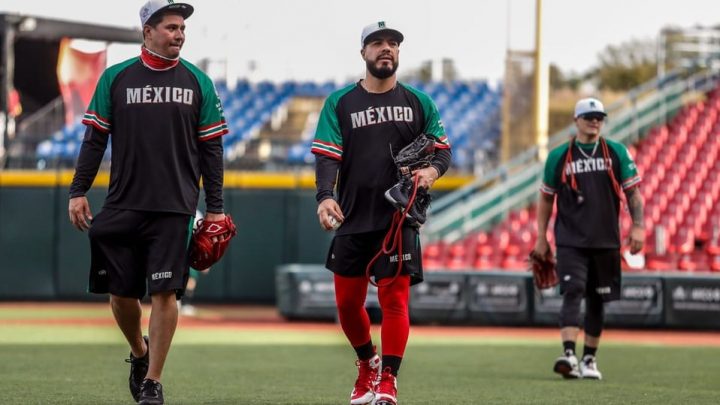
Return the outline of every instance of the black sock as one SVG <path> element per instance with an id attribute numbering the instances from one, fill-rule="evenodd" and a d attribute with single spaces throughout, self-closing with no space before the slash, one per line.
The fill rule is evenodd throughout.
<path id="1" fill-rule="evenodd" d="M 353 347 L 356 352 L 359 360 L 368 360 L 375 356 L 376 352 L 371 340 L 367 342 L 367 343 L 357 347 Z"/>
<path id="2" fill-rule="evenodd" d="M 597 351 L 597 347 L 590 347 L 586 345 L 584 347 L 583 354 L 583 358 L 586 356 L 592 356 L 594 357 Z"/>
<path id="3" fill-rule="evenodd" d="M 565 354 L 568 355 L 573 355 L 575 354 L 576 346 L 576 342 L 567 340 L 569 341 L 563 341 L 563 349 Z"/>
<path id="4" fill-rule="evenodd" d="M 387 355 L 382 355 L 382 366 L 383 370 L 389 368 L 392 375 L 397 376 L 400 366 L 402 359 L 402 357 Z"/>

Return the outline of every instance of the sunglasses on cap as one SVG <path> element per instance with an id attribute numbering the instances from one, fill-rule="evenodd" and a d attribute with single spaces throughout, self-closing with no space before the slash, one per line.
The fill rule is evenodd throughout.
<path id="1" fill-rule="evenodd" d="M 587 114 L 584 114 L 579 117 L 587 121 L 591 121 L 596 120 L 599 122 L 603 122 L 605 118 L 606 117 L 602 114 L 596 113 L 591 113 Z"/>

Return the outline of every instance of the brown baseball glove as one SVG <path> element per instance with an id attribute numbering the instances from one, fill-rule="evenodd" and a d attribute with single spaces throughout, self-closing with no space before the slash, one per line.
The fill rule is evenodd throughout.
<path id="1" fill-rule="evenodd" d="M 203 270 L 208 268 L 215 263 L 220 260 L 228 246 L 229 242 L 237 233 L 236 227 L 230 215 L 226 215 L 224 220 L 218 221 L 213 221 L 199 220 L 197 228 L 193 233 L 190 250 L 190 266 L 197 270 Z"/>
<path id="2" fill-rule="evenodd" d="M 544 289 L 551 288 L 557 285 L 559 281 L 556 270 L 556 263 L 552 252 L 549 248 L 545 255 L 541 255 L 532 250 L 528 259 L 530 265 L 530 269 L 533 273 L 533 277 L 535 285 L 538 289 Z"/>

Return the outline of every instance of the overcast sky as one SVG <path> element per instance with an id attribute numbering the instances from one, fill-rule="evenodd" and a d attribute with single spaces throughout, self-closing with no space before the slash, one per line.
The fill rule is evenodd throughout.
<path id="1" fill-rule="evenodd" d="M 506 49 L 531 50 L 534 44 L 535 0 L 235 0 L 190 1 L 195 7 L 195 14 L 187 20 L 187 41 L 181 56 L 194 62 L 205 56 L 226 63 L 230 75 L 252 75 L 251 79 L 288 80 L 341 81 L 362 76 L 364 65 L 359 56 L 359 37 L 363 26 L 382 19 L 405 34 L 405 41 L 401 47 L 400 69 L 418 67 L 423 60 L 447 58 L 454 60 L 462 78 L 485 78 L 494 83 L 502 77 Z M 655 39 L 663 26 L 690 27 L 694 25 L 715 25 L 720 23 L 720 0 L 543 0 L 544 51 L 546 59 L 566 71 L 582 72 L 596 63 L 598 53 L 609 44 L 616 44 L 633 39 Z M 112 1 L 98 0 L 0 0 L 0 12 L 16 12 L 47 17 L 128 27 L 140 27 L 138 12 L 144 2 L 133 0 Z M 124 52 L 137 53 L 134 47 Z M 250 65 L 256 66 L 250 74 Z"/>

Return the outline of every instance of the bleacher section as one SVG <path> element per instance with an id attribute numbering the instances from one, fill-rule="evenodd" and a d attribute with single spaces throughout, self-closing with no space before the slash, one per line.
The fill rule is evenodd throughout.
<path id="1" fill-rule="evenodd" d="M 654 271 L 675 270 L 720 272 L 720 149 L 720 88 L 716 88 L 707 94 L 706 100 L 685 105 L 667 125 L 653 127 L 641 141 L 629 147 L 643 179 L 641 190 L 645 200 L 646 260 L 645 270 Z M 495 270 L 522 271 L 527 268 L 526 257 L 536 238 L 536 212 L 534 204 L 524 208 L 511 211 L 504 220 L 490 230 L 472 233 L 457 241 L 450 243 L 436 241 L 424 247 L 425 266 L 429 268 L 455 270 Z M 621 232 L 625 241 L 631 226 L 631 219 L 626 211 L 621 216 Z M 554 218 L 551 218 L 549 229 L 553 229 Z M 552 231 L 548 235 L 552 245 Z"/>
<path id="2" fill-rule="evenodd" d="M 459 82 L 445 83 L 411 83 L 416 87 L 431 95 L 438 106 L 453 147 L 453 164 L 456 169 L 471 171 L 475 161 L 495 152 L 500 132 L 500 109 L 501 91 L 491 89 L 485 81 Z M 304 82 L 286 82 L 278 84 L 263 82 L 253 84 L 240 80 L 232 90 L 223 81 L 215 84 L 223 105 L 230 132 L 224 139 L 226 161 L 232 161 L 242 158 L 247 142 L 257 137 L 263 127 L 269 123 L 275 113 L 295 97 L 323 98 L 340 87 L 331 82 L 322 83 Z M 79 121 L 57 132 L 39 144 L 36 151 L 39 168 L 52 167 L 71 167 L 78 155 L 85 128 Z M 310 122 L 301 135 L 300 141 L 288 148 L 286 164 L 294 166 L 311 164 L 315 161 L 310 152 L 310 145 L 317 122 Z"/>

